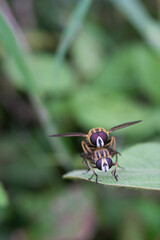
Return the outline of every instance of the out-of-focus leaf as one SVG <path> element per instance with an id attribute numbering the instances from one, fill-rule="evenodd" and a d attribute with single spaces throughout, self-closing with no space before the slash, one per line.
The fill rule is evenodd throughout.
<path id="1" fill-rule="evenodd" d="M 160 220 L 160 214 L 159 216 L 160 208 L 159 202 L 155 200 L 154 196 L 159 196 L 159 192 L 145 191 L 133 191 L 133 189 L 120 188 L 118 189 L 111 186 L 107 187 L 103 185 L 94 184 L 94 185 L 100 194 L 101 197 L 98 200 L 98 212 L 101 217 L 101 223 L 105 229 L 107 225 L 112 231 L 120 227 L 120 232 L 118 232 L 118 239 L 124 239 L 123 235 L 127 232 L 126 225 L 126 221 L 133 222 L 134 225 L 136 220 L 139 226 L 143 226 L 143 233 L 151 239 L 156 239 L 158 234 L 157 232 Z M 92 186 L 93 188 L 93 183 Z M 105 187 L 105 192 L 104 190 Z M 124 238 L 127 239 L 129 238 Z"/>
<path id="2" fill-rule="evenodd" d="M 158 202 L 154 202 L 154 201 L 150 199 L 150 200 L 143 199 L 143 201 L 138 201 L 137 206 L 133 208 L 137 210 L 143 219 L 146 223 L 149 229 L 150 227 L 155 234 L 157 230 L 159 225 L 160 219 L 160 214 L 159 216 L 160 208 L 160 204 L 159 206 Z"/>
<path id="3" fill-rule="evenodd" d="M 54 63 L 55 70 L 55 74 L 57 79 L 59 76 L 59 74 L 65 55 L 73 40 L 79 30 L 84 19 L 92 2 L 92 0 L 83 0 L 79 2 L 78 2 L 69 20 L 65 30 L 63 33 L 62 38 L 59 45 L 57 49 L 55 65 Z"/>
<path id="4" fill-rule="evenodd" d="M 117 173 L 119 176 L 119 180 L 117 183 L 114 177 L 110 174 L 110 170 L 108 173 L 97 170 L 95 171 L 98 175 L 98 181 L 100 184 L 116 186 L 121 187 L 134 188 L 141 189 L 160 190 L 160 163 L 159 159 L 160 151 L 160 144 L 156 143 L 146 143 L 144 144 L 138 144 L 130 148 L 123 152 L 122 156 L 120 158 L 120 165 L 126 168 L 124 169 L 117 169 Z M 70 172 L 64 175 L 64 178 L 69 179 L 82 179 L 87 180 L 91 176 L 92 172 L 85 174 L 81 171 L 75 170 L 77 171 Z M 96 182 L 93 177 L 91 181 Z"/>
<path id="5" fill-rule="evenodd" d="M 109 93 L 107 92 L 114 91 L 125 92 L 129 92 L 135 95 L 140 95 L 143 93 L 146 99 L 150 99 L 154 104 L 160 102 L 160 95 L 158 90 L 160 86 L 160 82 L 159 80 L 160 76 L 159 59 L 157 55 L 152 52 L 149 48 L 141 43 L 135 43 L 118 49 L 115 53 L 110 56 L 110 59 L 106 59 L 104 64 L 104 68 L 100 71 L 99 75 L 95 78 L 93 84 L 90 88 L 94 90 Z"/>
<path id="6" fill-rule="evenodd" d="M 138 216 L 135 215 L 137 214 L 130 212 L 132 213 L 128 213 L 128 214 L 125 218 L 122 223 L 122 228 L 120 240 L 128 239 L 133 240 L 140 240 L 145 238 L 145 235 L 144 230 L 141 226 L 138 220 L 139 220 Z"/>
<path id="7" fill-rule="evenodd" d="M 147 11 L 145 7 L 140 0 L 110 0 L 111 2 L 112 3 L 124 14 L 131 23 L 148 43 L 151 45 L 154 50 L 160 54 L 160 27 L 158 23 L 152 18 L 150 16 Z"/>
<path id="8" fill-rule="evenodd" d="M 35 139 L 28 134 L 20 135 L 14 133 L 7 136 L 3 136 L 3 139 L 0 140 L 1 165 L 0 170 L 0 179 L 9 185 L 22 186 L 32 186 L 30 187 L 41 186 L 50 184 L 53 180 L 54 176 L 57 176 L 56 169 L 52 169 L 50 166 L 57 160 L 53 154 L 46 152 L 44 147 L 38 144 Z M 23 142 L 22 140 L 23 137 Z"/>
<path id="9" fill-rule="evenodd" d="M 1 183 L 0 184 L 0 209 L 2 206 L 2 208 L 7 206 L 8 204 L 8 200 L 9 202 L 8 197 L 5 190 L 4 189 Z"/>
<path id="10" fill-rule="evenodd" d="M 60 84 L 55 84 L 56 79 L 54 79 L 53 63 L 53 59 L 52 55 L 46 54 L 39 54 L 33 55 L 33 54 L 28 56 L 28 60 L 30 63 L 33 74 L 34 72 L 35 78 L 35 83 L 36 93 L 41 96 L 45 96 L 44 95 L 49 93 L 50 94 L 59 92 L 60 95 L 67 94 L 68 92 L 72 92 L 75 88 L 76 82 L 76 77 L 67 64 L 63 64 L 59 78 Z M 17 87 L 24 89 L 25 87 L 24 81 L 20 71 L 16 67 L 16 66 L 15 62 L 10 59 L 6 59 L 5 65 L 6 72 L 9 76 L 14 82 Z M 54 85 L 59 88 L 58 89 L 54 87 Z"/>
<path id="11" fill-rule="evenodd" d="M 132 55 L 134 72 L 137 77 L 139 81 L 138 82 L 139 86 L 144 93 L 153 103 L 160 104 L 160 91 L 159 93 L 160 85 L 160 58 L 146 47 L 142 45 L 137 46 L 137 47 L 133 49 L 132 50 Z"/>
<path id="12" fill-rule="evenodd" d="M 121 92 L 128 90 L 135 89 L 136 86 L 133 81 L 132 78 L 133 73 L 131 69 L 131 62 L 132 64 L 131 57 L 131 49 L 134 48 L 134 45 L 130 45 L 132 46 L 127 46 L 120 48 L 105 59 L 102 70 L 99 73 L 94 80 L 93 84 L 91 88 L 100 90 L 98 91 L 104 92 L 104 91 L 108 93 L 109 92 L 113 90 L 114 91 L 123 91 Z"/>
<path id="13" fill-rule="evenodd" d="M 129 128 L 117 131 L 116 134 L 122 133 L 126 136 L 134 139 L 139 140 L 149 137 L 157 131 L 160 131 L 160 128 L 158 124 L 159 119 L 160 115 L 158 109 L 148 108 L 144 105 L 131 99 L 129 96 L 122 95 L 115 92 L 111 92 L 106 94 L 94 91 L 91 91 L 89 88 L 82 91 L 73 98 L 70 106 L 71 106 L 72 113 L 75 117 L 77 121 L 83 128 L 90 129 L 94 127 L 104 127 L 105 129 L 109 129 L 113 127 L 122 123 L 138 120 L 143 120 L 142 124 L 138 124 Z"/>
<path id="14" fill-rule="evenodd" d="M 14 31 L 15 31 L 7 18 L 7 16 L 0 9 L 0 26 L 1 24 L 0 33 L 0 38 L 1 42 L 5 49 L 15 61 L 17 67 L 21 73 L 21 76 L 23 76 L 23 80 L 24 82 L 25 88 L 31 92 L 33 92 L 35 91 L 35 87 L 34 83 L 35 78 L 31 70 L 30 69 L 29 64 L 26 60 L 26 54 L 24 53 L 22 53 L 22 46 L 16 35 Z"/>
<path id="15" fill-rule="evenodd" d="M 48 142 L 50 145 L 50 147 L 56 151 L 59 149 L 63 149 L 65 153 L 66 156 L 65 161 L 63 158 L 62 164 L 66 168 L 68 168 L 70 161 L 69 153 L 67 148 L 65 148 L 60 139 L 56 142 L 52 142 L 48 136 L 52 130 L 52 132 L 56 131 L 57 127 L 51 120 L 50 116 L 45 107 L 44 103 L 38 95 L 37 96 L 36 89 L 36 83 L 37 81 L 33 71 L 32 72 L 31 64 L 27 60 L 28 53 L 22 48 L 20 40 L 17 36 L 16 31 L 13 27 L 11 23 L 8 19 L 4 12 L 0 9 L 0 26 L 1 24 L 0 33 L 0 39 L 3 45 L 5 50 L 9 53 L 9 56 L 11 56 L 13 60 L 16 64 L 16 67 L 20 73 L 23 80 L 23 86 L 25 86 L 25 90 L 27 91 L 28 96 L 32 103 L 32 105 L 39 118 L 39 120 L 43 129 L 43 130 L 47 137 Z"/>
<path id="16" fill-rule="evenodd" d="M 72 50 L 72 56 L 81 72 L 82 75 L 86 77 L 87 80 L 93 78 L 95 78 L 95 76 L 100 70 L 103 66 L 104 62 L 104 57 L 106 42 L 109 41 L 105 33 L 101 28 L 97 26 L 87 22 L 81 30 L 76 39 L 71 50 Z"/>

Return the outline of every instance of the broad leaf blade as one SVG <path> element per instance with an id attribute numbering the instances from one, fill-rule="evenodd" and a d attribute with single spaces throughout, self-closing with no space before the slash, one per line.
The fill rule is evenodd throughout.
<path id="1" fill-rule="evenodd" d="M 153 190 L 160 190 L 160 143 L 145 143 L 143 144 L 139 144 L 132 147 L 126 150 L 119 159 L 119 163 L 122 167 L 126 167 L 123 169 L 117 168 L 117 173 L 119 176 L 119 181 L 117 182 L 111 174 L 111 170 L 107 173 L 97 170 L 96 171 L 98 175 L 98 182 L 101 184 L 121 187 L 134 188 L 148 189 Z M 81 179 L 88 180 L 92 173 L 83 174 L 84 170 L 79 170 L 77 171 L 73 171 L 64 175 L 64 178 L 73 179 L 73 178 L 77 179 Z M 95 182 L 95 177 L 91 181 Z"/>

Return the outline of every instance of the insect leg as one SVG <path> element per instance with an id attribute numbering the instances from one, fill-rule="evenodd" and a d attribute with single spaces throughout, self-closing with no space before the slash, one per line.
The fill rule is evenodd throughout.
<path id="1" fill-rule="evenodd" d="M 83 172 L 83 174 L 87 174 L 90 170 L 89 167 L 87 170 Z"/>
<path id="2" fill-rule="evenodd" d="M 91 180 L 94 175 L 96 176 L 96 183 L 98 183 L 98 176 L 94 170 L 93 171 L 93 167 L 90 166 L 89 161 L 86 161 L 86 158 L 90 159 L 88 160 L 92 159 L 92 155 L 93 153 L 91 149 L 89 148 L 88 144 L 84 141 L 82 141 L 82 144 L 81 142 L 83 150 L 85 154 L 83 158 L 83 162 L 85 162 L 87 164 L 88 168 L 87 173 L 88 171 L 88 170 L 92 170 L 93 174 L 92 175 L 88 180 Z"/>
<path id="3" fill-rule="evenodd" d="M 113 150 L 110 146 L 108 149 L 112 157 L 113 157 L 118 154 L 121 156 L 121 153 L 116 150 Z"/>
<path id="4" fill-rule="evenodd" d="M 116 175 L 117 168 L 118 164 L 118 160 L 117 159 L 115 163 L 113 163 L 113 167 L 114 165 L 115 167 L 111 173 L 113 174 L 111 175 L 115 175 L 114 176 L 117 182 L 118 180 L 118 175 Z"/>
<path id="5" fill-rule="evenodd" d="M 91 169 L 93 173 L 92 176 L 87 180 L 91 180 L 94 175 L 96 176 L 96 183 L 98 183 L 98 176 L 91 166 L 90 167 L 89 161 L 86 161 L 88 166 L 90 169 L 90 171 Z"/>
<path id="6" fill-rule="evenodd" d="M 85 163 L 86 164 L 88 168 L 83 174 L 84 174 L 90 171 L 90 167 L 89 169 L 86 159 L 90 159 L 88 160 L 92 159 L 92 155 L 87 153 L 86 149 L 83 150 L 86 152 L 82 152 L 80 155 L 83 159 L 82 158 L 82 163 Z"/>
<path id="7" fill-rule="evenodd" d="M 122 155 L 118 152 L 116 154 L 116 163 L 118 163 L 118 154 Z M 126 169 L 123 167 L 122 167 L 118 164 L 117 165 L 118 167 L 122 169 Z"/>
<path id="8" fill-rule="evenodd" d="M 111 146 L 114 152 L 115 148 L 116 142 L 114 137 L 112 135 L 110 143 L 110 148 Z"/>
<path id="9" fill-rule="evenodd" d="M 83 156 L 82 164 L 83 163 L 85 162 L 88 167 L 87 172 L 85 172 L 86 174 L 89 170 L 90 172 L 90 168 L 87 163 L 86 159 L 88 155 L 88 153 L 92 153 L 88 146 L 87 147 L 87 143 L 84 141 L 82 141 L 81 145 L 82 143 L 82 146 L 84 153 L 80 155 Z"/>
<path id="10" fill-rule="evenodd" d="M 82 148 L 83 150 L 86 155 L 88 155 L 88 153 L 92 154 L 92 152 L 90 148 L 89 148 L 87 143 L 84 141 L 81 142 Z"/>
<path id="11" fill-rule="evenodd" d="M 84 174 L 88 173 L 90 170 L 90 169 L 85 158 L 85 156 L 82 161 L 84 163 L 87 165 L 88 169 L 84 172 L 82 173 Z"/>
<path id="12" fill-rule="evenodd" d="M 122 167 L 118 164 L 118 167 L 122 169 L 124 169 L 126 168 Z"/>

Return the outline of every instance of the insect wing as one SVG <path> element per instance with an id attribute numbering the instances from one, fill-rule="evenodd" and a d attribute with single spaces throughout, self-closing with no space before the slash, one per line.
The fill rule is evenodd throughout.
<path id="1" fill-rule="evenodd" d="M 129 122 L 119 125 L 116 126 L 110 129 L 108 132 L 112 132 L 117 130 L 123 128 L 136 124 L 142 121 L 143 120 L 138 120 L 140 121 Z"/>
<path id="2" fill-rule="evenodd" d="M 86 137 L 87 135 L 87 134 L 72 132 L 70 133 L 56 134 L 50 135 L 50 137 Z"/>

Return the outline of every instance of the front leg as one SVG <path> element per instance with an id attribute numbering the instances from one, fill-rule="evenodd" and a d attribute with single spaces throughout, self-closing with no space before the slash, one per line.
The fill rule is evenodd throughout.
<path id="1" fill-rule="evenodd" d="M 86 155 L 91 154 L 92 154 L 92 150 L 89 148 L 88 144 L 84 141 L 81 142 L 82 148 L 83 150 Z"/>
<path id="2" fill-rule="evenodd" d="M 121 157 L 121 153 L 116 150 L 114 150 L 110 147 L 107 147 L 107 148 L 109 151 L 112 157 L 114 157 L 116 155 L 117 157 L 118 153 Z"/>
<path id="3" fill-rule="evenodd" d="M 109 148 L 112 148 L 114 152 L 115 150 L 116 142 L 114 137 L 112 135 L 111 140 L 109 146 Z"/>

